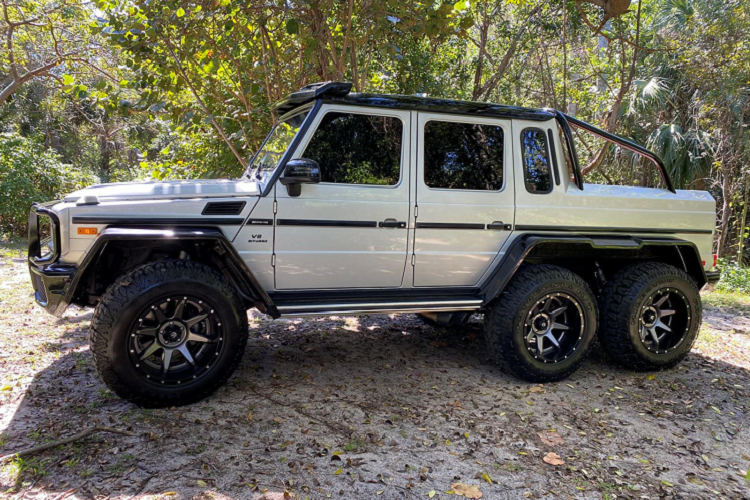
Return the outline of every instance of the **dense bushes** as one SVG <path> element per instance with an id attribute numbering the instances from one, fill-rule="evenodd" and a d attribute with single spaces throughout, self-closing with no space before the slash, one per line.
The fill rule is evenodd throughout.
<path id="1" fill-rule="evenodd" d="M 43 202 L 59 198 L 72 191 L 97 182 L 95 177 L 73 169 L 61 162 L 57 154 L 48 150 L 41 144 L 32 139 L 11 133 L 2 133 L 0 137 L 0 234 L 10 234 L 21 235 L 26 233 L 29 209 L 33 202 Z"/>
<path id="2" fill-rule="evenodd" d="M 732 291 L 750 294 L 750 268 L 744 268 L 739 266 L 735 263 L 725 259 L 721 259 L 719 266 L 721 270 L 721 279 L 717 285 L 717 289 L 727 291 Z"/>

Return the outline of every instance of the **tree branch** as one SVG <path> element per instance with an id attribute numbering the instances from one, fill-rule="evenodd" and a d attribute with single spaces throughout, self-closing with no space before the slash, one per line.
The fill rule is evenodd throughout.
<path id="1" fill-rule="evenodd" d="M 128 436 L 133 436 L 133 433 L 128 431 L 102 426 L 95 426 L 80 432 L 68 438 L 45 444 L 25 449 L 15 453 L 12 453 L 0 456 L 0 464 L 2 464 L 17 457 L 22 457 L 31 455 L 80 440 L 93 434 L 99 432 L 106 432 L 120 434 Z"/>
<path id="2" fill-rule="evenodd" d="M 167 36 L 158 34 L 167 47 L 171 57 L 175 63 L 178 71 L 196 99 L 205 114 L 206 113 L 212 124 L 224 141 L 229 147 L 244 169 L 247 169 L 247 162 L 240 154 L 227 136 L 222 126 L 216 120 L 214 116 L 210 111 L 188 77 Z"/>

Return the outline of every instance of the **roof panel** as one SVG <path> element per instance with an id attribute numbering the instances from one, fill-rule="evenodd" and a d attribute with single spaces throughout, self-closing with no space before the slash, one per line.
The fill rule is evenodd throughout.
<path id="1" fill-rule="evenodd" d="M 451 99 L 401 95 L 357 93 L 349 93 L 353 84 L 342 82 L 324 82 L 306 86 L 275 105 L 273 109 L 276 114 L 280 116 L 317 99 L 327 102 L 361 106 L 408 110 L 429 111 L 429 112 L 502 118 L 514 118 L 541 121 L 549 120 L 555 117 L 554 110 L 516 107 L 483 102 L 464 101 Z"/>
<path id="2" fill-rule="evenodd" d="M 468 115 L 501 118 L 512 118 L 542 121 L 553 119 L 555 115 L 548 110 L 510 106 L 483 102 L 464 101 L 451 99 L 401 95 L 353 93 L 340 97 L 322 96 L 323 102 L 340 103 L 358 106 L 378 107 L 394 109 L 423 111 L 461 115 Z"/>

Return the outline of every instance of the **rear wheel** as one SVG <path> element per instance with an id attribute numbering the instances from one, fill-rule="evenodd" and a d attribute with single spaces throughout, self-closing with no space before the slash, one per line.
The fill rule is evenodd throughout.
<path id="1" fill-rule="evenodd" d="M 247 316 L 234 290 L 218 272 L 200 263 L 176 260 L 151 263 L 137 268 L 114 283 L 102 298 L 96 309 L 91 327 L 90 342 L 96 366 L 104 382 L 118 395 L 142 406 L 154 407 L 187 404 L 204 398 L 226 382 L 239 363 L 247 340 Z"/>
<path id="2" fill-rule="evenodd" d="M 534 382 L 547 382 L 563 379 L 575 371 L 584 359 L 596 331 L 597 319 L 596 302 L 588 285 L 577 275 L 566 269 L 549 265 L 537 265 L 523 268 L 517 273 L 498 299 L 489 306 L 485 316 L 485 334 L 488 346 L 496 361 L 505 369 L 520 378 Z"/>
<path id="3" fill-rule="evenodd" d="M 702 319 L 702 311 L 700 295 L 695 283 L 685 272 L 667 264 L 651 262 L 632 265 L 619 272 L 606 284 L 600 296 L 601 322 L 599 336 L 603 347 L 609 358 L 624 366 L 638 370 L 647 370 L 667 368 L 674 366 L 687 356 L 696 340 Z"/>

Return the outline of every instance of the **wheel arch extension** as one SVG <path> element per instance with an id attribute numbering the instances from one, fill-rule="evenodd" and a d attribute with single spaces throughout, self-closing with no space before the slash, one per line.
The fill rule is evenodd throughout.
<path id="1" fill-rule="evenodd" d="M 275 318 L 280 315 L 271 299 L 221 230 L 215 227 L 139 228 L 110 226 L 103 230 L 93 243 L 66 289 L 64 303 L 86 304 L 90 295 L 96 296 L 119 277 L 124 272 L 144 263 L 165 258 L 187 258 L 208 264 L 222 273 L 236 290 L 246 307 L 255 307 Z"/>
<path id="2" fill-rule="evenodd" d="M 631 263 L 641 261 L 654 261 L 667 263 L 685 271 L 694 279 L 699 290 L 708 282 L 698 249 L 693 242 L 675 238 L 646 238 L 627 236 L 597 236 L 573 235 L 524 234 L 513 242 L 502 261 L 481 285 L 481 290 L 485 303 L 489 303 L 500 295 L 522 264 L 549 263 L 559 265 L 578 273 L 596 289 L 605 272 L 609 274 Z"/>

